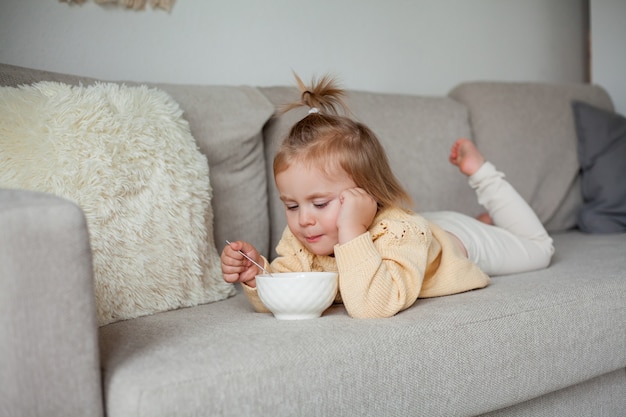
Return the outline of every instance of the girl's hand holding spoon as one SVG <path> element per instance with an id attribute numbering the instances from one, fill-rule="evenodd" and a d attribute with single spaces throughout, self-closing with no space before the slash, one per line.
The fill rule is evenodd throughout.
<path id="1" fill-rule="evenodd" d="M 227 240 L 227 245 L 223 250 L 221 256 L 221 264 L 224 281 L 231 283 L 240 282 L 252 287 L 256 287 L 255 276 L 261 272 L 271 275 L 259 262 L 263 262 L 257 250 L 250 243 L 241 241 L 231 242 Z"/>

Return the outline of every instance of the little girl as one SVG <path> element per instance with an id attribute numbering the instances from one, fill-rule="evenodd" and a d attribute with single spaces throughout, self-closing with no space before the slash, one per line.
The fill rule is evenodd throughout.
<path id="1" fill-rule="evenodd" d="M 392 172 L 384 150 L 373 132 L 366 126 L 338 113 L 347 111 L 343 101 L 344 93 L 331 78 L 325 77 L 308 88 L 295 76 L 302 92 L 301 100 L 288 106 L 285 111 L 304 105 L 310 109 L 308 115 L 294 125 L 275 156 L 273 167 L 275 182 L 286 211 L 287 226 L 277 247 L 278 257 L 270 263 L 248 242 L 236 241 L 225 247 L 221 255 L 223 277 L 226 282 L 241 282 L 248 298 L 256 311 L 267 312 L 256 292 L 255 277 L 259 272 L 256 266 L 236 251 L 240 250 L 272 272 L 311 271 L 337 271 L 339 275 L 339 297 L 350 316 L 357 318 L 389 317 L 413 305 L 417 299 L 454 294 L 488 286 L 489 275 L 506 274 L 547 267 L 554 251 L 551 239 L 530 207 L 494 167 L 482 155 L 468 139 L 459 139 L 452 147 L 449 160 L 469 177 L 469 183 L 476 191 L 479 203 L 487 209 L 486 223 L 456 212 L 435 212 L 419 215 L 408 209 L 411 199 Z"/>

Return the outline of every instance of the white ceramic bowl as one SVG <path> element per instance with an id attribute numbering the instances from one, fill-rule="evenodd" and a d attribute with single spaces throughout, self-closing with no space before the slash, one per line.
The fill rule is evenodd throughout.
<path id="1" fill-rule="evenodd" d="M 257 275 L 256 282 L 258 294 L 262 302 L 274 315 L 277 319 L 286 320 L 297 320 L 317 318 L 333 303 L 338 289 L 338 274 L 334 272 L 291 272 L 289 273 L 277 273 Z"/>

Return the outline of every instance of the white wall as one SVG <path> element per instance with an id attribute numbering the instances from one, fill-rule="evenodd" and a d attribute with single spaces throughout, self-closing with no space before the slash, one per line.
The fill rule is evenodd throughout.
<path id="1" fill-rule="evenodd" d="M 578 82 L 585 79 L 584 0 L 340 0 L 178 0 L 170 13 L 150 9 L 140 12 L 98 6 L 91 2 L 78 6 L 51 0 L 2 0 L 0 4 L 0 62 L 115 80 L 153 81 L 157 82 L 267 85 L 292 84 L 291 68 L 307 79 L 329 71 L 339 76 L 346 87 L 374 91 L 444 95 L 459 82 L 479 79 Z"/>
<path id="2" fill-rule="evenodd" d="M 617 112 L 626 115 L 626 0 L 590 0 L 591 49 L 591 71 L 592 81 L 606 88 L 611 95 Z"/>

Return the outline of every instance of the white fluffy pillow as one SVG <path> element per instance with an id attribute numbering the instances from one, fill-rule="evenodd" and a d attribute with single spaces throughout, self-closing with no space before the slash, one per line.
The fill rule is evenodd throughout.
<path id="1" fill-rule="evenodd" d="M 41 81 L 31 86 L 0 87 L 0 187 L 28 189 L 52 193 L 74 201 L 83 209 L 88 224 L 92 250 L 98 319 L 100 325 L 162 311 L 221 300 L 235 293 L 234 287 L 222 281 L 218 255 L 213 242 L 213 218 L 207 160 L 200 152 L 177 103 L 163 91 L 145 86 L 131 87 L 108 83 L 100 83 L 86 87 Z"/>

